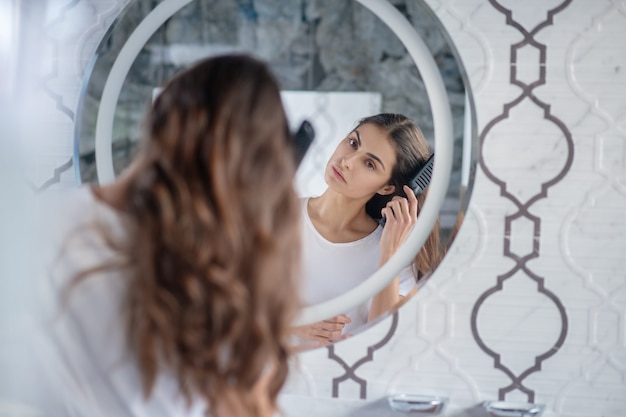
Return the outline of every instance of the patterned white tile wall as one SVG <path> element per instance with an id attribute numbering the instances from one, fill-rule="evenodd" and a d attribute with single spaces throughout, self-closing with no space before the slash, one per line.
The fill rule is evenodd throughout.
<path id="1" fill-rule="evenodd" d="M 374 400 L 393 393 L 438 394 L 452 398 L 447 415 L 473 415 L 476 405 L 486 399 L 546 403 L 545 415 L 572 416 L 622 416 L 626 410 L 625 290 L 626 282 L 625 194 L 625 106 L 626 16 L 623 2 L 599 1 L 508 2 L 466 1 L 428 1 L 451 34 L 466 67 L 475 97 L 481 145 L 481 169 L 477 175 L 468 216 L 446 260 L 419 294 L 400 310 L 398 317 L 391 318 L 363 334 L 326 351 L 309 352 L 301 358 L 311 395 Z M 336 351 L 345 369 L 339 373 L 327 365 Z M 395 333 L 383 347 L 376 346 L 397 320 Z M 360 381 L 362 390 L 344 389 L 343 375 L 353 384 Z M 366 346 L 377 347 L 370 362 L 364 362 Z"/>
<path id="2" fill-rule="evenodd" d="M 481 160 L 465 222 L 446 259 L 431 280 L 395 314 L 360 335 L 331 347 L 301 354 L 283 399 L 289 416 L 324 415 L 368 415 L 368 407 L 380 408 L 380 399 L 391 393 L 437 394 L 451 397 L 447 415 L 470 415 L 480 401 L 497 399 L 546 403 L 546 416 L 618 417 L 626 413 L 626 99 L 626 2 L 615 0 L 426 0 L 451 34 L 467 70 L 476 104 Z M 42 68 L 43 88 L 33 93 L 34 108 L 41 116 L 33 131 L 37 140 L 29 145 L 39 155 L 28 174 L 36 189 L 75 185 L 72 162 L 73 122 L 85 68 L 101 36 L 127 0 L 50 0 L 42 30 L 45 36 L 37 68 Z"/>

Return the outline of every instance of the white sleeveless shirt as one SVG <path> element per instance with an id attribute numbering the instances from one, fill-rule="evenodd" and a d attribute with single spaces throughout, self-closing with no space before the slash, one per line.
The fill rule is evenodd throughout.
<path id="1" fill-rule="evenodd" d="M 356 241 L 344 243 L 333 243 L 324 238 L 315 228 L 308 214 L 308 198 L 302 198 L 301 202 L 302 216 L 302 266 L 303 270 L 302 295 L 303 300 L 306 305 L 312 305 L 331 299 L 348 291 L 367 279 L 378 269 L 380 255 L 379 244 L 383 229 L 380 225 L 370 234 Z M 353 330 L 367 323 L 369 310 L 372 299 L 344 312 L 352 321 L 344 329 L 343 334 L 352 334 Z M 410 266 L 402 271 L 400 275 L 400 295 L 405 295 L 416 285 Z"/>

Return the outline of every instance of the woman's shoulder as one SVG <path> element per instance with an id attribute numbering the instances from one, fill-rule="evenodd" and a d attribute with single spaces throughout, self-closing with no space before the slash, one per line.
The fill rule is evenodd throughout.
<path id="1" fill-rule="evenodd" d="M 36 209 L 41 219 L 46 220 L 46 216 L 62 216 L 56 220 L 69 217 L 69 214 L 76 215 L 82 215 L 81 218 L 89 213 L 85 209 L 89 206 L 95 204 L 95 199 L 91 191 L 90 187 L 83 186 L 67 188 L 52 190 L 42 194 L 36 199 Z"/>
<path id="2" fill-rule="evenodd" d="M 33 228 L 37 239 L 43 253 L 58 253 L 61 248 L 74 247 L 73 252 L 79 252 L 86 248 L 103 247 L 106 236 L 116 236 L 124 231 L 124 226 L 119 215 L 114 210 L 98 200 L 94 195 L 89 187 L 82 187 L 56 191 L 44 196 L 38 201 Z"/>

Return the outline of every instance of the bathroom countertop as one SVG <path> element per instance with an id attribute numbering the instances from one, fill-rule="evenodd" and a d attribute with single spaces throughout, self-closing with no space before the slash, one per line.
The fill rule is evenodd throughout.
<path id="1" fill-rule="evenodd" d="M 298 395 L 281 395 L 279 398 L 279 404 L 284 412 L 284 417 L 307 417 L 311 416 L 338 417 L 377 417 L 384 416 L 395 417 L 406 416 L 407 414 L 393 411 L 390 407 L 386 398 L 375 400 L 356 400 L 332 398 L 320 398 Z M 280 416 L 278 413 L 276 417 Z"/>
<path id="2" fill-rule="evenodd" d="M 276 414 L 276 417 L 316 417 L 320 416 L 329 417 L 393 417 L 420 416 L 427 417 L 435 414 L 425 413 L 406 413 L 392 410 L 386 397 L 373 400 L 364 400 L 329 398 L 319 398 L 301 395 L 284 394 L 279 397 L 279 404 L 285 415 Z M 459 407 L 449 403 L 439 416 L 456 417 L 492 417 L 480 404 L 467 408 Z M 540 417 L 558 417 L 555 413 L 545 409 Z"/>

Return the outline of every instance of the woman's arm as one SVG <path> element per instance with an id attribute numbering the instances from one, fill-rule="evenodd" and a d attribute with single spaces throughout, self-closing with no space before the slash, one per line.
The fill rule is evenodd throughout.
<path id="1" fill-rule="evenodd" d="M 399 196 L 394 197 L 381 212 L 386 219 L 386 222 L 380 242 L 380 254 L 379 268 L 387 262 L 404 242 L 410 233 L 417 220 L 417 199 L 410 187 L 404 185 L 404 191 L 408 198 L 404 198 Z M 402 297 L 399 293 L 399 283 L 400 279 L 397 275 L 390 283 L 373 298 L 371 307 L 368 316 L 368 321 L 387 311 L 401 301 Z"/>
<path id="2" fill-rule="evenodd" d="M 372 303 L 368 315 L 368 321 L 373 319 L 384 313 L 401 301 L 403 297 L 399 293 L 399 277 L 395 277 L 391 282 L 372 299 Z"/>

